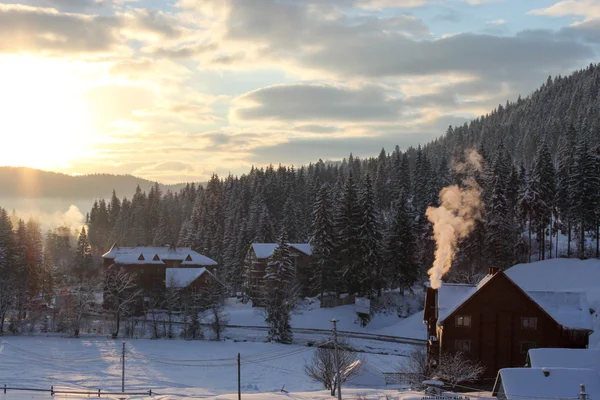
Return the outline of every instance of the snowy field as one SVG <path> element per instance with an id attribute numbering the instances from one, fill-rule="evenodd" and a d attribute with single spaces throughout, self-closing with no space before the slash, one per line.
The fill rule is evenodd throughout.
<path id="1" fill-rule="evenodd" d="M 239 351 L 242 361 L 242 392 L 266 399 L 266 393 L 283 395 L 281 388 L 293 393 L 310 392 L 286 397 L 301 399 L 328 397 L 327 393 L 310 393 L 324 390 L 319 384 L 312 381 L 303 373 L 305 361 L 310 358 L 314 349 L 310 347 L 267 343 L 226 342 L 139 339 L 126 341 L 126 391 L 138 392 L 152 390 L 156 399 L 234 398 L 222 395 L 237 393 L 237 371 L 236 358 Z M 104 338 L 72 339 L 49 337 L 5 337 L 0 342 L 0 388 L 5 384 L 9 386 L 49 389 L 53 385 L 55 389 L 121 391 L 121 365 L 120 361 L 122 342 Z M 398 356 L 375 354 L 360 354 L 367 361 L 364 373 L 354 381 L 348 384 L 356 394 L 373 394 L 374 398 L 385 398 L 385 393 L 398 395 L 398 390 L 390 390 L 384 384 L 382 370 L 395 370 L 406 359 Z M 0 399 L 29 399 L 48 398 L 50 393 L 8 392 L 5 396 L 0 392 Z M 146 398 L 146 395 L 126 398 Z M 54 398 L 65 398 L 57 394 Z"/>

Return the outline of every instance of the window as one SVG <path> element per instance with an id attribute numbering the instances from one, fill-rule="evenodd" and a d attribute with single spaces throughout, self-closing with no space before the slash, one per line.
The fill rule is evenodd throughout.
<path id="1" fill-rule="evenodd" d="M 521 320 L 521 326 L 523 330 L 536 330 L 537 328 L 537 318 L 535 317 L 522 317 Z"/>
<path id="2" fill-rule="evenodd" d="M 536 343 L 534 342 L 520 342 L 520 353 L 523 354 L 527 354 L 530 349 L 533 349 L 537 347 Z"/>
<path id="3" fill-rule="evenodd" d="M 471 327 L 471 317 L 469 316 L 456 316 L 456 327 Z"/>
<path id="4" fill-rule="evenodd" d="M 456 340 L 455 343 L 455 351 L 460 352 L 466 353 L 470 353 L 471 347 L 471 341 L 469 340 Z"/>

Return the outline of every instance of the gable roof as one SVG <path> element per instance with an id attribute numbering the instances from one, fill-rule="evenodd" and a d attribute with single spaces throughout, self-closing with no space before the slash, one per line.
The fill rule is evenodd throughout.
<path id="1" fill-rule="evenodd" d="M 526 291 L 582 291 L 586 293 L 589 304 L 593 305 L 600 304 L 600 291 L 598 288 L 598 282 L 600 282 L 600 260 L 596 259 L 581 260 L 577 259 L 571 259 L 558 258 L 525 264 L 518 264 L 506 270 L 504 273 Z"/>
<path id="2" fill-rule="evenodd" d="M 278 243 L 253 243 L 251 246 L 255 254 L 258 259 L 265 259 L 271 257 L 278 246 Z M 312 255 L 311 245 L 306 243 L 289 243 L 288 245 L 293 248 L 309 256 Z"/>
<path id="3" fill-rule="evenodd" d="M 216 261 L 209 258 L 194 251 L 190 247 L 157 246 L 118 247 L 115 243 L 109 251 L 102 256 L 105 259 L 113 259 L 116 264 L 140 264 L 138 265 L 153 264 L 160 265 L 166 263 L 163 261 L 182 261 L 181 265 L 193 265 L 206 266 L 217 265 Z"/>
<path id="4" fill-rule="evenodd" d="M 444 321 L 490 282 L 502 275 L 517 288 L 552 319 L 558 324 L 569 329 L 593 330 L 592 322 L 585 294 L 581 292 L 535 291 L 527 292 L 521 287 L 502 272 L 500 271 L 493 275 L 488 275 L 481 280 L 477 286 L 473 285 L 464 285 L 460 290 L 456 290 L 458 285 L 454 284 L 443 284 L 438 290 L 437 302 L 438 314 L 438 319 L 437 324 L 442 325 Z M 452 287 L 443 291 L 444 286 Z"/>
<path id="5" fill-rule="evenodd" d="M 533 398 L 542 399 L 577 399 L 580 392 L 580 385 L 584 383 L 586 392 L 591 399 L 600 398 L 600 375 L 592 369 L 548 368 L 507 368 L 500 370 L 494 387 L 493 394 L 509 400 L 529 400 Z"/>
<path id="6" fill-rule="evenodd" d="M 562 326 L 572 329 L 589 330 L 593 330 L 592 320 L 589 309 L 585 293 L 581 292 L 539 291 L 528 291 L 527 294 L 542 308 L 558 323 Z"/>
<path id="7" fill-rule="evenodd" d="M 534 368 L 549 367 L 578 368 L 592 369 L 600 374 L 600 350 L 584 349 L 549 348 L 548 348 L 529 349 L 528 356 L 530 367 Z"/>
<path id="8" fill-rule="evenodd" d="M 187 287 L 193 282 L 205 273 L 207 272 L 206 268 L 166 268 L 166 279 L 165 283 L 167 288 L 173 287 L 180 288 Z"/>
<path id="9" fill-rule="evenodd" d="M 437 294 L 438 321 L 442 321 L 456 310 L 459 306 L 463 304 L 465 300 L 472 296 L 477 289 L 477 285 L 443 283 L 441 287 L 438 289 Z"/>

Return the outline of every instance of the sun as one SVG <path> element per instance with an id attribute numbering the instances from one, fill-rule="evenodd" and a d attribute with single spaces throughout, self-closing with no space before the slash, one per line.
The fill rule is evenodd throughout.
<path id="1" fill-rule="evenodd" d="M 83 98 L 84 83 L 77 73 L 77 67 L 67 61 L 21 56 L 0 57 L 0 140 L 3 150 L 0 159 L 0 165 L 23 166 L 46 169 L 53 169 L 66 166 L 73 160 L 84 156 L 89 149 L 93 129 L 90 116 L 90 110 Z"/>

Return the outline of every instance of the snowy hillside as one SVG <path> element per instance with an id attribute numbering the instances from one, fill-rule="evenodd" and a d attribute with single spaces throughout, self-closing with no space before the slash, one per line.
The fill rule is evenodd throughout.
<path id="1" fill-rule="evenodd" d="M 291 324 L 293 328 L 332 329 L 332 319 L 338 319 L 338 329 L 342 331 L 377 334 L 422 339 L 426 339 L 426 331 L 421 317 L 422 313 L 413 314 L 411 317 L 402 319 L 398 317 L 397 313 L 376 313 L 366 327 L 361 327 L 356 312 L 356 305 L 346 305 L 333 308 L 320 308 L 318 303 L 309 299 L 300 303 L 292 313 Z M 252 326 L 266 326 L 261 308 L 255 308 L 248 304 L 244 304 L 229 298 L 225 310 L 230 316 L 229 325 Z M 417 309 L 418 305 L 413 298 L 408 298 L 408 302 L 413 303 L 413 309 Z"/>

